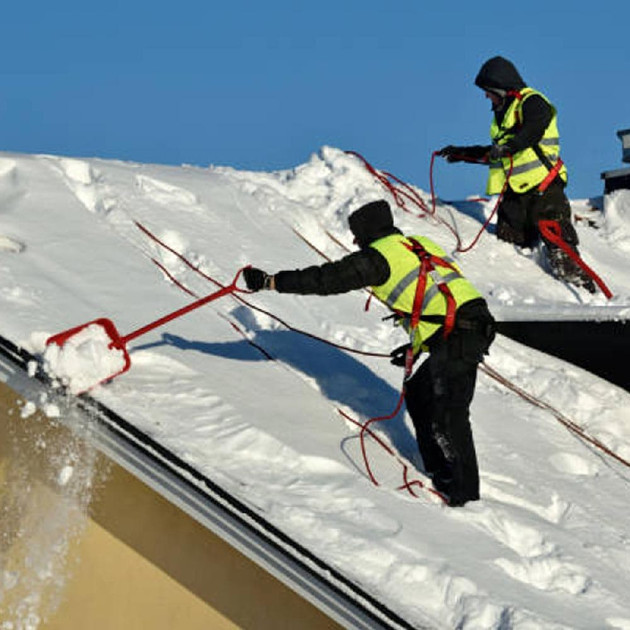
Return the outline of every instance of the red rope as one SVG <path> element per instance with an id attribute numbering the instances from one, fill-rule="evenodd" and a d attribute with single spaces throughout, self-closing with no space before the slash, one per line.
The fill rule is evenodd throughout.
<path id="1" fill-rule="evenodd" d="M 152 262 L 168 277 L 170 281 L 183 291 L 189 295 L 193 297 L 199 298 L 200 296 L 191 290 L 190 290 L 174 277 L 173 275 L 164 265 L 154 258 L 151 258 Z"/>
<path id="2" fill-rule="evenodd" d="M 570 247 L 562 237 L 561 227 L 557 221 L 553 220 L 540 220 L 538 224 L 541 235 L 559 247 L 581 268 L 593 279 L 608 299 L 613 297 L 612 293 L 603 281 L 579 256 L 575 250 Z"/>
<path id="3" fill-rule="evenodd" d="M 626 466 L 630 468 L 630 462 L 617 454 L 601 442 L 588 434 L 576 423 L 565 416 L 551 405 L 535 397 L 504 377 L 493 368 L 484 363 L 479 366 L 486 374 L 512 391 L 533 405 L 549 412 L 564 426 L 570 431 Z"/>
<path id="4" fill-rule="evenodd" d="M 380 446 L 402 466 L 403 484 L 395 489 L 398 490 L 407 490 L 414 498 L 419 498 L 412 490 L 413 486 L 417 486 L 422 489 L 431 493 L 438 497 L 445 503 L 447 499 L 443 494 L 433 488 L 426 486 L 421 480 L 415 480 L 409 481 L 409 467 L 407 463 L 399 457 L 397 453 L 376 434 L 370 429 L 370 425 L 375 422 L 378 422 L 394 418 L 400 410 L 405 396 L 401 394 L 400 398 L 395 410 L 390 415 L 373 418 L 362 424 L 341 409 L 337 408 L 338 413 L 346 419 L 361 429 L 360 434 L 361 448 L 365 466 L 371 482 L 378 487 L 380 485 L 373 473 L 370 466 L 365 446 L 365 434 L 369 435 Z"/>
<path id="5" fill-rule="evenodd" d="M 343 350 L 347 350 L 346 347 L 331 341 L 322 339 L 313 334 L 295 327 L 263 308 L 255 305 L 249 302 L 237 294 L 232 294 L 232 297 L 253 310 L 263 314 L 278 322 L 287 329 L 315 340 L 321 341 L 333 347 Z M 174 255 L 188 267 L 203 278 L 222 288 L 224 286 L 213 278 L 201 270 L 198 266 L 194 265 L 180 253 L 162 241 L 147 228 L 135 220 L 135 225 L 152 240 L 165 249 Z M 353 349 L 352 352 L 365 356 L 371 356 L 375 357 L 388 356 L 381 353 L 377 353 Z M 159 266 L 163 271 L 163 266 Z"/>
<path id="6" fill-rule="evenodd" d="M 449 227 L 456 238 L 457 242 L 456 251 L 463 253 L 472 249 L 477 243 L 495 215 L 507 189 L 509 179 L 513 169 L 513 160 L 510 155 L 510 167 L 503 186 L 492 211 L 472 241 L 468 246 L 463 247 L 461 239 L 456 229 Z M 433 213 L 436 213 L 436 206 L 437 198 L 435 193 L 434 180 L 434 163 L 439 151 L 434 151 L 431 157 L 429 178 L 430 180 L 430 185 Z M 483 163 L 478 160 L 473 160 L 464 156 L 457 156 L 463 161 L 474 163 Z"/>
<path id="7" fill-rule="evenodd" d="M 411 186 L 392 174 L 387 172 L 376 170 L 360 153 L 353 151 L 346 151 L 347 154 L 352 155 L 360 159 L 363 163 L 365 167 L 374 177 L 380 181 L 387 190 L 391 193 L 397 205 L 406 212 L 413 213 L 406 205 L 407 200 L 420 209 L 423 214 L 432 214 L 424 201 L 417 192 Z M 402 188 L 393 184 L 390 180 L 397 182 Z"/>
<path id="8" fill-rule="evenodd" d="M 367 170 L 377 178 L 391 193 L 398 206 L 406 212 L 410 212 L 405 203 L 405 198 L 413 202 L 422 212 L 419 218 L 424 218 L 427 214 L 434 217 L 449 229 L 456 239 L 456 251 L 462 253 L 469 251 L 476 245 L 495 215 L 504 196 L 513 170 L 513 159 L 510 155 L 510 166 L 500 193 L 492 211 L 476 235 L 468 246 L 464 247 L 460 236 L 456 228 L 437 216 L 437 199 L 434 183 L 434 168 L 435 158 L 439 155 L 439 151 L 434 151 L 431 157 L 429 173 L 431 200 L 431 208 L 429 209 L 417 193 L 407 184 L 390 173 L 380 172 L 358 153 L 353 151 L 347 151 L 348 154 L 358 157 L 364 164 Z M 591 277 L 608 299 L 613 297 L 612 293 L 603 281 L 562 238 L 559 224 L 555 221 L 544 220 L 539 222 L 539 228 L 542 235 L 549 240 L 557 245 L 577 264 Z M 484 161 L 477 160 L 461 155 L 456 157 L 461 161 L 473 163 L 484 163 Z M 412 191 L 414 195 L 409 195 L 391 183 L 391 178 L 403 186 L 407 190 Z"/>
<path id="9" fill-rule="evenodd" d="M 361 429 L 360 433 L 361 449 L 366 469 L 372 484 L 379 485 L 370 467 L 365 444 L 365 436 L 368 435 L 400 463 L 403 469 L 403 484 L 396 490 L 406 490 L 413 496 L 417 498 L 411 487 L 417 486 L 445 500 L 444 496 L 434 489 L 426 486 L 419 480 L 408 481 L 408 465 L 369 427 L 374 423 L 393 418 L 400 412 L 404 398 L 404 389 L 394 410 L 390 415 L 372 418 L 364 423 L 360 423 L 338 407 L 338 413 Z M 532 404 L 548 411 L 566 428 L 581 438 L 628 467 L 630 467 L 630 462 L 615 453 L 598 440 L 588 434 L 574 422 L 567 418 L 551 405 L 526 392 L 491 368 L 484 364 L 480 364 L 480 368 L 489 376 L 502 384 Z M 251 304 L 236 294 L 231 296 L 251 308 L 266 315 L 290 330 L 326 344 L 351 353 L 383 358 L 389 358 L 390 354 L 366 352 L 338 344 L 293 327 L 277 316 L 261 308 Z M 138 228 L 152 240 L 172 253 L 197 274 L 218 286 L 223 286 L 190 262 L 181 254 L 163 242 L 139 222 L 135 222 Z M 232 327 L 242 335 L 253 346 L 271 360 L 276 360 L 260 346 L 251 341 L 237 325 L 228 320 Z M 160 263 L 153 259 L 151 260 L 174 281 L 178 287 L 192 295 L 196 295 L 173 278 Z M 308 240 L 300 234 L 303 241 Z"/>
<path id="10" fill-rule="evenodd" d="M 367 456 L 365 445 L 365 439 L 364 437 L 369 428 L 372 424 L 394 418 L 400 410 L 404 401 L 404 389 L 400 395 L 394 411 L 387 415 L 378 417 L 374 417 L 365 422 L 362 427 L 360 433 L 360 438 L 361 448 L 365 464 L 370 478 L 375 485 L 379 485 L 374 476 L 371 470 Z"/>
<path id="11" fill-rule="evenodd" d="M 402 466 L 403 484 L 395 490 L 406 490 L 416 498 L 420 498 L 414 493 L 412 488 L 416 486 L 435 495 L 445 502 L 445 497 L 434 489 L 424 485 L 420 480 L 408 480 L 409 472 L 408 465 L 384 442 L 369 428 L 372 423 L 377 422 L 395 417 L 401 409 L 405 394 L 401 393 L 397 406 L 393 413 L 379 418 L 373 418 L 362 424 L 352 418 L 343 410 L 338 409 L 339 413 L 348 420 L 361 428 L 359 436 L 362 454 L 368 475 L 374 485 L 379 485 L 370 468 L 364 436 L 369 435 L 395 459 Z M 251 308 L 264 314 L 278 322 L 290 330 L 339 349 L 363 355 L 381 357 L 390 357 L 385 354 L 367 352 L 349 348 L 324 339 L 293 327 L 275 315 L 261 308 L 251 304 L 236 294 L 231 294 L 234 298 Z M 218 282 L 188 261 L 185 257 L 158 238 L 147 228 L 136 220 L 135 225 L 152 240 L 178 258 L 192 270 L 216 285 L 221 286 Z M 231 327 L 244 337 L 244 339 L 270 360 L 276 360 L 265 349 L 251 341 L 239 327 L 233 321 L 227 320 Z M 152 258 L 151 260 L 181 289 L 192 295 L 196 295 L 172 276 L 159 262 Z M 307 240 L 301 235 L 302 240 Z"/>
<path id="12" fill-rule="evenodd" d="M 453 234 L 457 242 L 456 251 L 461 252 L 467 252 L 475 246 L 493 218 L 504 195 L 513 166 L 512 158 L 510 156 L 510 169 L 503 188 L 496 202 L 492 212 L 470 244 L 464 247 L 460 236 L 456 228 L 437 215 L 437 197 L 435 193 L 434 180 L 433 176 L 435 159 L 439 152 L 433 151 L 430 164 L 430 181 L 431 207 L 429 208 L 417 192 L 408 184 L 390 173 L 378 170 L 368 162 L 366 158 L 354 151 L 346 151 L 349 155 L 353 155 L 361 160 L 366 168 L 391 194 L 397 206 L 406 212 L 414 214 L 408 207 L 406 201 L 411 201 L 420 211 L 419 218 L 424 218 L 429 215 L 442 224 Z M 461 155 L 460 160 L 474 163 L 480 162 Z M 393 184 L 391 180 L 397 182 L 399 186 Z"/>

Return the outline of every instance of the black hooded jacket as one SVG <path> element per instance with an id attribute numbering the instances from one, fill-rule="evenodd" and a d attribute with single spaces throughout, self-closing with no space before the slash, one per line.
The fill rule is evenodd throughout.
<path id="1" fill-rule="evenodd" d="M 275 287 L 278 292 L 285 293 L 327 295 L 342 293 L 370 286 L 377 286 L 386 282 L 390 274 L 390 267 L 385 257 L 374 248 L 368 247 L 371 242 L 388 235 L 401 233 L 393 224 L 393 219 L 387 201 L 377 201 L 365 205 L 349 216 L 349 225 L 361 250 L 350 254 L 337 261 L 293 271 L 281 271 L 275 274 Z"/>
<path id="2" fill-rule="evenodd" d="M 344 257 L 337 261 L 309 267 L 299 270 L 281 271 L 274 274 L 275 291 L 284 293 L 326 295 L 342 293 L 371 286 L 378 286 L 388 281 L 391 271 L 387 259 L 369 244 L 388 235 L 403 233 L 394 226 L 390 207 L 386 201 L 381 200 L 364 205 L 349 216 L 349 225 L 358 245 L 361 249 Z M 482 320 L 483 324 L 492 319 L 482 298 L 469 300 L 457 309 L 457 321 L 467 321 Z M 431 347 L 444 337 L 436 331 L 430 338 L 423 341 L 427 346 Z"/>
<path id="3" fill-rule="evenodd" d="M 483 64 L 475 80 L 475 84 L 484 91 L 492 92 L 498 95 L 503 99 L 500 105 L 492 108 L 498 124 L 502 122 L 504 115 L 515 97 L 509 94 L 510 91 L 518 91 L 524 88 L 526 84 L 515 66 L 508 60 L 499 55 L 490 59 Z M 552 107 L 540 96 L 535 94 L 524 100 L 522 108 L 522 124 L 516 131 L 514 137 L 506 144 L 512 154 L 537 144 L 541 139 L 553 116 Z"/>
<path id="4" fill-rule="evenodd" d="M 527 86 L 515 66 L 508 60 L 499 56 L 490 59 L 483 64 L 475 80 L 475 84 L 482 89 L 488 91 L 493 91 L 504 98 L 508 90 L 519 90 Z"/>

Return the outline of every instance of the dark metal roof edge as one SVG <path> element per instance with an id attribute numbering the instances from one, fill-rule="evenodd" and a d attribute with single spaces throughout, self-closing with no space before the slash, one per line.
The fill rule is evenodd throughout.
<path id="1" fill-rule="evenodd" d="M 90 416 L 90 438 L 99 450 L 208 529 L 227 542 L 344 627 L 354 630 L 387 628 L 411 630 L 418 627 L 409 623 L 328 564 L 267 521 L 264 517 L 110 409 L 87 394 L 68 398 L 63 412 Z M 39 369 L 29 378 L 29 364 L 39 366 L 37 358 L 0 335 L 0 373 L 3 372 L 3 357 L 21 370 L 7 383 L 23 395 L 29 390 L 51 387 L 48 377 Z"/>
<path id="2" fill-rule="evenodd" d="M 612 170 L 602 172 L 600 176 L 601 179 L 610 179 L 630 175 L 630 167 L 623 168 Z"/>

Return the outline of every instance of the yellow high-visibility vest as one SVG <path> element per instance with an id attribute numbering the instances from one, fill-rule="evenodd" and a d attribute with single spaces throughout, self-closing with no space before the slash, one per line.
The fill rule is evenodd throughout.
<path id="1" fill-rule="evenodd" d="M 402 235 L 394 234 L 378 239 L 369 245 L 385 256 L 390 268 L 390 276 L 384 284 L 372 287 L 374 295 L 394 311 L 403 315 L 401 322 L 404 328 L 411 334 L 410 324 L 420 267 L 420 261 L 417 255 L 409 249 L 410 241 Z M 437 282 L 445 282 L 453 295 L 457 308 L 468 301 L 482 297 L 475 287 L 463 276 L 459 267 L 437 244 L 423 236 L 413 236 L 429 253 L 444 259 L 452 265 L 454 269 L 436 265 L 434 270 L 427 274 L 426 285 L 419 324 L 413 332 L 412 343 L 415 353 L 422 348 L 424 342 L 440 328 L 440 323 L 423 321 L 422 317 L 427 315 L 438 316 L 445 316 L 447 311 L 446 299 L 437 286 Z"/>
<path id="2" fill-rule="evenodd" d="M 510 158 L 506 157 L 489 164 L 489 175 L 487 185 L 487 194 L 493 195 L 500 194 L 504 187 L 507 174 L 509 173 L 509 185 L 512 190 L 518 193 L 524 193 L 541 184 L 549 172 L 549 168 L 532 147 L 528 147 L 512 156 L 512 171 L 510 172 Z M 539 95 L 548 103 L 552 110 L 553 116 L 538 145 L 542 154 L 551 166 L 555 165 L 559 158 L 560 149 L 556 110 L 544 95 L 534 89 L 527 87 L 522 89 L 510 105 L 500 125 L 493 119 L 490 131 L 490 135 L 493 143 L 504 144 L 513 137 L 522 120 L 522 107 L 525 100 L 535 94 Z M 567 178 L 567 169 L 563 164 L 559 171 L 559 175 L 566 184 Z"/>

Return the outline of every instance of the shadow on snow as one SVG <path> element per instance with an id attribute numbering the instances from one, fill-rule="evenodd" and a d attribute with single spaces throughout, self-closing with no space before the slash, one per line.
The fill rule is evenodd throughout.
<path id="1" fill-rule="evenodd" d="M 162 335 L 162 341 L 137 347 L 133 350 L 140 350 L 167 344 L 185 351 L 193 351 L 238 361 L 261 361 L 274 360 L 287 365 L 313 380 L 322 394 L 334 404 L 351 409 L 357 421 L 364 423 L 371 418 L 389 415 L 394 409 L 401 394 L 357 359 L 337 348 L 292 331 L 280 330 L 259 330 L 248 340 L 219 343 L 215 342 L 191 341 L 178 336 L 166 333 Z M 418 462 L 419 458 L 415 438 L 403 420 L 403 412 L 399 412 L 395 417 L 389 420 L 372 424 L 370 428 L 386 435 L 395 449 L 410 462 Z M 342 450 L 357 468 L 357 464 L 342 444 Z"/>

